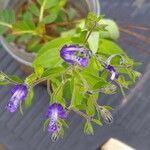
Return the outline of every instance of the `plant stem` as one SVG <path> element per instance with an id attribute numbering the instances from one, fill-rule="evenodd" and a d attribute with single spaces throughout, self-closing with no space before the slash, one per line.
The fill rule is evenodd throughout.
<path id="1" fill-rule="evenodd" d="M 38 80 L 37 80 L 32 84 L 32 88 L 38 84 L 48 79 L 46 78 L 42 78 Z"/>
<path id="2" fill-rule="evenodd" d="M 42 22 L 43 18 L 44 10 L 47 0 L 44 0 L 41 7 L 40 12 L 39 18 L 39 22 Z"/>
<path id="3" fill-rule="evenodd" d="M 86 43 L 90 36 L 96 26 L 96 22 L 95 21 L 93 26 L 86 37 L 83 43 L 86 44 Z"/>
<path id="4" fill-rule="evenodd" d="M 41 36 L 39 35 L 34 31 L 32 30 L 28 30 L 26 31 L 14 31 L 12 34 L 16 35 L 19 34 L 17 35 L 22 34 L 29 34 Z"/>
<path id="5" fill-rule="evenodd" d="M 70 20 L 68 12 L 63 8 L 62 9 L 62 10 L 66 16 L 66 19 L 69 24 Z"/>
<path id="6" fill-rule="evenodd" d="M 73 111 L 76 113 L 82 117 L 83 117 L 87 120 L 89 121 L 93 121 L 93 118 L 90 117 L 84 113 L 72 107 L 72 108 L 69 109 Z"/>
<path id="7" fill-rule="evenodd" d="M 0 25 L 10 28 L 12 28 L 12 25 L 4 22 L 0 21 Z"/>
<path id="8" fill-rule="evenodd" d="M 65 71 L 62 75 L 62 82 L 65 82 L 65 76 L 69 70 L 70 71 L 72 69 L 72 65 L 70 65 Z"/>
<path id="9" fill-rule="evenodd" d="M 52 88 L 50 80 L 47 80 L 47 91 L 50 96 L 51 96 L 52 92 Z"/>
<path id="10" fill-rule="evenodd" d="M 53 91 L 55 92 L 53 93 L 51 98 L 52 100 L 56 99 L 57 94 L 58 94 L 60 90 L 63 86 L 68 80 L 64 81 L 66 82 L 62 82 L 56 90 L 57 91 Z M 56 101 L 57 101 L 58 100 L 56 100 Z"/>

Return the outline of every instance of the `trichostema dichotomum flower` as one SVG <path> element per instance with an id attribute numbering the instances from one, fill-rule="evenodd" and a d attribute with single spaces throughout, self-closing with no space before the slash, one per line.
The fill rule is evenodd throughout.
<path id="1" fill-rule="evenodd" d="M 28 93 L 28 89 L 26 85 L 22 84 L 18 85 L 16 85 L 11 91 L 12 96 L 11 97 L 9 102 L 6 107 L 7 111 L 12 112 L 12 113 L 16 111 L 19 106 L 20 103 L 24 101 Z"/>
<path id="2" fill-rule="evenodd" d="M 57 120 L 60 118 L 61 119 L 66 119 L 67 115 L 67 114 L 64 109 L 62 105 L 57 103 L 54 103 L 50 105 L 47 112 L 46 116 L 50 118 L 50 121 L 48 125 L 48 131 L 51 133 L 57 132 L 58 128 Z"/>
<path id="3" fill-rule="evenodd" d="M 109 69 L 109 71 L 111 74 L 111 78 L 109 79 L 113 80 L 118 78 L 119 76 L 119 74 L 114 67 L 110 65 L 106 65 L 105 67 L 108 71 Z"/>
<path id="4" fill-rule="evenodd" d="M 87 67 L 89 58 L 89 50 L 81 46 L 73 45 L 65 45 L 61 48 L 60 53 L 61 58 L 65 59 L 63 60 L 70 64 L 74 64 L 76 63 L 81 66 L 83 67 Z"/>

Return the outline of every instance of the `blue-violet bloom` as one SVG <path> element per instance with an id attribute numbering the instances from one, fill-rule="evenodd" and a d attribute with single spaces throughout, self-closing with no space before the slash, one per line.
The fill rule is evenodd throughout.
<path id="1" fill-rule="evenodd" d="M 114 67 L 110 65 L 106 65 L 106 67 L 105 68 L 109 70 L 111 74 L 111 80 L 117 79 L 119 77 L 119 73 L 116 71 Z"/>
<path id="2" fill-rule="evenodd" d="M 58 130 L 57 121 L 59 118 L 62 119 L 66 119 L 67 115 L 67 114 L 64 109 L 62 105 L 57 103 L 54 103 L 50 105 L 47 112 L 47 117 L 51 118 L 50 119 L 50 121 L 48 125 L 48 131 L 51 133 L 53 133 L 57 131 Z"/>
<path id="3" fill-rule="evenodd" d="M 65 59 L 63 60 L 70 64 L 74 64 L 76 63 L 81 66 L 83 67 L 87 67 L 89 58 L 89 50 L 81 46 L 73 45 L 68 45 L 70 46 L 65 45 L 61 48 L 60 53 L 61 58 Z"/>
<path id="4" fill-rule="evenodd" d="M 28 93 L 28 89 L 26 85 L 22 84 L 18 85 L 14 86 L 14 87 L 11 91 L 12 96 L 11 97 L 9 102 L 6 107 L 7 111 L 11 112 L 12 113 L 16 111 L 20 103 L 20 102 L 24 101 Z"/>

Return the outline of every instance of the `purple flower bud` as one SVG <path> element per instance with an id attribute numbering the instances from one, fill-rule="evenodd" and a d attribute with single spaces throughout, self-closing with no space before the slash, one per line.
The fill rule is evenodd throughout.
<path id="1" fill-rule="evenodd" d="M 57 131 L 58 127 L 57 126 L 57 121 L 60 117 L 60 119 L 65 119 L 67 116 L 67 114 L 64 110 L 61 104 L 55 103 L 53 103 L 53 104 L 49 106 L 46 116 L 50 118 L 50 121 L 48 127 L 48 131 L 52 133 Z"/>
<path id="2" fill-rule="evenodd" d="M 65 45 L 61 48 L 60 53 L 61 58 L 65 59 L 63 60 L 71 64 L 73 64 L 77 63 L 79 65 L 83 67 L 87 67 L 88 63 L 89 55 L 89 50 L 84 48 L 84 47 L 79 46 L 75 45 L 68 45 L 70 46 Z"/>
<path id="3" fill-rule="evenodd" d="M 26 85 L 22 84 L 18 85 L 16 85 L 11 91 L 12 96 L 11 97 L 9 102 L 6 107 L 7 111 L 12 112 L 12 113 L 16 111 L 18 107 L 20 102 L 24 101 L 28 93 L 28 90 Z"/>
<path id="4" fill-rule="evenodd" d="M 119 77 L 119 73 L 116 71 L 114 67 L 110 65 L 106 65 L 106 69 L 108 69 L 110 71 L 111 75 L 111 80 L 117 79 Z"/>

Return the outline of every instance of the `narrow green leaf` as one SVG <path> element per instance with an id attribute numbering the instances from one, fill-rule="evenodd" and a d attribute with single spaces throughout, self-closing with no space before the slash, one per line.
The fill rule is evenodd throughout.
<path id="1" fill-rule="evenodd" d="M 36 4 L 32 2 L 29 6 L 29 9 L 31 13 L 38 17 L 39 17 L 40 13 L 40 11 Z"/>
<path id="2" fill-rule="evenodd" d="M 32 101 L 34 94 L 33 89 L 29 89 L 28 92 L 28 94 L 25 101 L 25 105 L 28 109 L 32 103 Z"/>
<path id="3" fill-rule="evenodd" d="M 10 29 L 11 25 L 15 23 L 15 14 L 14 10 L 10 10 L 6 9 L 8 10 L 1 10 L 0 13 L 0 34 L 1 34 L 5 33 L 8 29 L 9 27 Z"/>
<path id="4" fill-rule="evenodd" d="M 102 126 L 102 124 L 101 120 L 95 119 L 93 119 L 93 122 L 100 126 Z"/>
<path id="5" fill-rule="evenodd" d="M 54 22 L 57 18 L 57 14 L 51 14 L 43 18 L 43 22 L 46 24 L 48 24 Z"/>
<path id="6" fill-rule="evenodd" d="M 44 123 L 43 127 L 43 131 L 45 131 L 48 126 L 49 122 L 50 122 L 50 118 L 48 118 Z"/>
<path id="7" fill-rule="evenodd" d="M 96 53 L 98 49 L 99 45 L 99 32 L 92 32 L 89 38 L 88 37 L 88 42 L 90 50 L 94 53 Z"/>
<path id="8" fill-rule="evenodd" d="M 64 72 L 64 68 L 62 67 L 56 67 L 48 69 L 45 71 L 44 72 L 42 76 L 43 77 L 48 77 L 46 78 L 50 77 L 54 77 L 59 75 Z"/>
<path id="9" fill-rule="evenodd" d="M 17 82 L 15 83 L 22 84 L 23 82 L 23 80 L 18 77 L 19 76 L 13 75 L 8 77 L 12 80 L 11 81 Z"/>
<path id="10" fill-rule="evenodd" d="M 62 119 L 60 119 L 58 120 L 59 124 L 61 124 L 62 127 L 68 128 L 69 127 L 67 123 L 65 123 L 67 122 Z"/>
<path id="11" fill-rule="evenodd" d="M 88 135 L 93 135 L 94 133 L 93 132 L 93 128 L 90 122 L 88 121 L 87 120 L 84 126 L 84 133 Z"/>
<path id="12" fill-rule="evenodd" d="M 92 97 L 90 95 L 87 101 L 86 112 L 89 116 L 93 117 L 95 114 L 95 108 Z"/>

